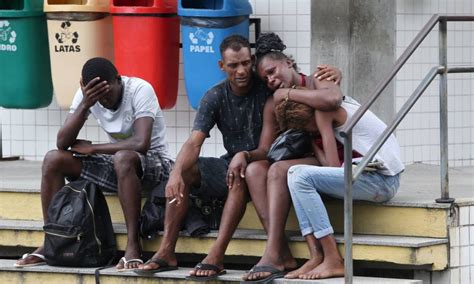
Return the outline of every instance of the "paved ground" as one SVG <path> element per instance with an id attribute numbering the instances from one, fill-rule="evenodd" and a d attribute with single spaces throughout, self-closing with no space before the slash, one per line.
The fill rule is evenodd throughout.
<path id="1" fill-rule="evenodd" d="M 402 176 L 402 181 L 400 189 L 396 197 L 389 203 L 414 204 L 433 204 L 435 199 L 440 196 L 440 187 L 439 166 L 421 164 L 408 165 Z M 41 168 L 41 162 L 19 160 L 21 161 L 10 161 L 0 162 L 0 190 L 9 190 L 38 191 L 40 186 Z M 465 203 L 474 204 L 474 167 L 464 167 L 460 168 L 452 168 L 449 170 L 450 192 L 450 196 L 456 198 L 456 203 Z"/>

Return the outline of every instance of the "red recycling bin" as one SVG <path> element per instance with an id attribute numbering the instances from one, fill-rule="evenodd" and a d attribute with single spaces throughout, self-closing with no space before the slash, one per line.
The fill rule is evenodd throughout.
<path id="1" fill-rule="evenodd" d="M 177 0 L 111 0 L 110 12 L 112 15 L 114 39 L 115 65 L 122 75 L 138 77 L 148 81 L 153 86 L 158 98 L 161 108 L 166 109 L 172 108 L 176 103 L 178 86 L 179 66 L 179 18 L 177 14 Z"/>

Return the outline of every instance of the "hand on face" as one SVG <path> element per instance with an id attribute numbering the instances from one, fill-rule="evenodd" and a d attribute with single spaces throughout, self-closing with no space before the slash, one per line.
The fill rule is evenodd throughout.
<path id="1" fill-rule="evenodd" d="M 110 89 L 110 86 L 107 81 L 103 80 L 101 81 L 99 77 L 97 77 L 91 80 L 84 86 L 82 78 L 81 77 L 80 84 L 83 96 L 83 100 L 82 103 L 88 108 L 92 107 L 95 103 L 101 99 L 104 95 L 108 93 Z"/>

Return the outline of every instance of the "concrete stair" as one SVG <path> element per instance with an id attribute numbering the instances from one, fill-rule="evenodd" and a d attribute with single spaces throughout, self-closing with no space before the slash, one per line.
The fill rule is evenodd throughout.
<path id="1" fill-rule="evenodd" d="M 0 260 L 0 283 L 27 283 L 44 284 L 85 283 L 96 283 L 95 268 L 76 268 L 54 267 L 44 265 L 27 268 L 17 269 L 13 267 L 14 260 Z M 100 271 L 99 279 L 101 284 L 115 283 L 113 284 L 126 283 L 139 283 L 143 284 L 154 283 L 177 283 L 182 281 L 188 273 L 189 269 L 181 268 L 175 271 L 161 272 L 158 277 L 140 277 L 132 272 L 118 272 L 113 268 L 107 268 Z M 310 281 L 290 280 L 276 279 L 273 283 L 282 284 L 280 283 L 305 284 L 311 283 L 332 284 L 344 284 L 344 278 L 333 278 L 330 279 Z M 233 283 L 240 282 L 242 271 L 236 270 L 227 270 L 226 274 L 219 276 L 217 280 L 206 283 Z M 377 284 L 381 283 L 382 278 L 368 277 L 354 277 L 354 284 Z M 422 284 L 422 280 L 411 280 L 383 278 L 383 283 L 390 284 Z"/>
<path id="2" fill-rule="evenodd" d="M 455 206 L 447 204 L 438 204 L 434 202 L 439 192 L 438 186 L 428 185 L 417 180 L 425 168 L 409 167 L 404 175 L 401 188 L 396 198 L 386 204 L 374 204 L 363 202 L 354 202 L 354 241 L 353 252 L 354 260 L 382 267 L 417 270 L 442 271 L 449 266 L 449 228 L 455 213 Z M 0 163 L 0 258 L 5 251 L 11 256 L 38 246 L 43 242 L 42 219 L 39 194 L 40 162 L 17 161 L 17 162 Z M 9 283 L 2 280 L 17 279 L 10 283 L 41 283 L 40 279 L 48 279 L 43 283 L 93 283 L 93 273 L 86 269 L 53 269 L 48 266 L 18 269 L 12 267 L 12 260 L 2 260 L 0 264 L 0 283 Z M 246 213 L 225 254 L 236 260 L 252 257 L 256 259 L 263 254 L 266 237 L 252 204 L 249 202 Z M 183 268 L 179 271 L 156 274 L 159 278 L 139 278 L 133 273 L 116 273 L 114 269 L 101 271 L 101 283 L 135 283 L 139 279 L 141 284 L 153 281 L 175 282 L 184 281 L 184 276 L 190 268 Z M 207 253 L 218 232 L 213 231 L 203 237 L 193 238 L 182 232 L 177 245 L 177 252 L 183 255 L 196 254 L 203 256 Z M 308 251 L 304 239 L 300 236 L 295 215 L 292 210 L 286 227 L 291 249 L 296 258 L 308 258 Z M 117 196 L 109 194 L 106 197 L 114 224 L 119 250 L 124 250 L 126 239 L 124 221 Z M 339 248 L 342 254 L 344 250 L 343 237 L 343 204 L 341 200 L 327 200 L 327 207 L 334 227 Z M 238 282 L 243 271 L 232 270 L 218 279 L 225 282 Z M 356 278 L 354 283 L 419 283 L 417 282 L 395 282 L 401 279 L 391 281 L 387 278 L 377 280 L 366 278 Z M 143 251 L 152 253 L 159 247 L 161 235 L 155 240 L 143 242 Z M 459 197 L 465 202 L 474 202 L 469 193 L 462 192 L 452 196 Z M 332 279 L 314 283 L 344 283 L 341 279 Z M 70 277 L 71 281 L 64 282 L 64 277 Z"/>

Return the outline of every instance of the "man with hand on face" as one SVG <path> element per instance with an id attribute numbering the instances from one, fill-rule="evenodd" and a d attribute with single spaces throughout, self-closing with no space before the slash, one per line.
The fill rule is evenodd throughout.
<path id="1" fill-rule="evenodd" d="M 47 211 L 52 197 L 64 184 L 64 178 L 71 180 L 82 178 L 93 182 L 105 190 L 117 192 L 125 218 L 128 239 L 125 254 L 116 266 L 119 271 L 134 269 L 142 262 L 139 243 L 138 224 L 141 202 L 141 189 L 151 187 L 164 180 L 168 177 L 173 162 L 168 152 L 168 148 L 164 118 L 154 91 L 150 83 L 138 78 L 120 76 L 114 65 L 105 58 L 92 58 L 85 63 L 82 70 L 81 86 L 74 98 L 67 117 L 57 136 L 57 149 L 47 153 L 43 161 L 41 187 L 41 195 L 43 218 L 47 221 Z M 93 144 L 88 141 L 76 139 L 90 114 L 94 116 L 100 126 L 108 135 L 110 142 L 103 144 Z M 15 263 L 17 267 L 29 266 L 44 263 L 43 247 L 39 247 L 31 254 L 26 254 Z"/>

